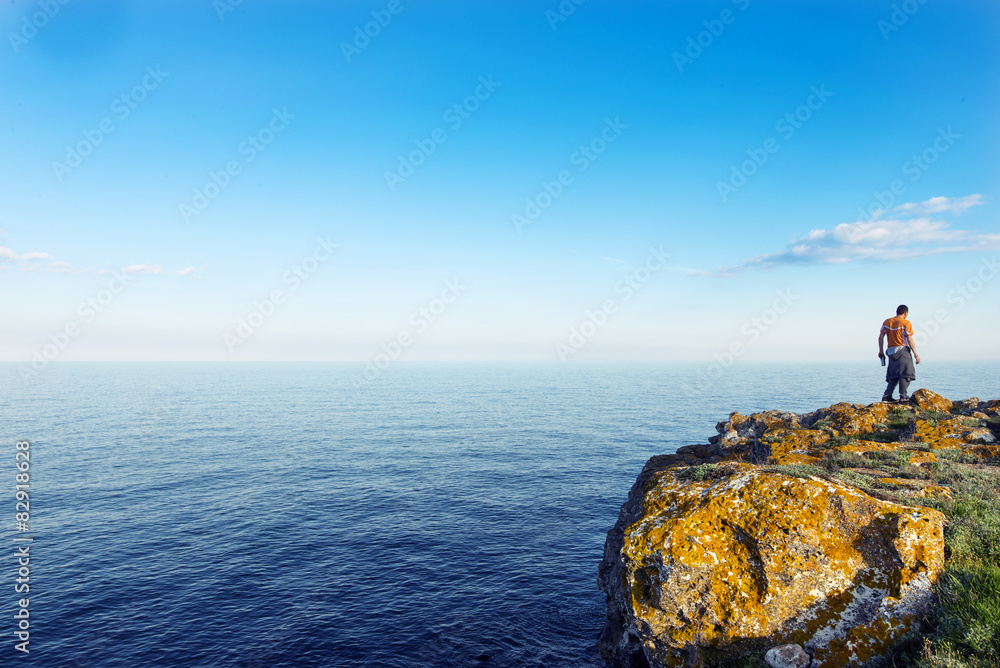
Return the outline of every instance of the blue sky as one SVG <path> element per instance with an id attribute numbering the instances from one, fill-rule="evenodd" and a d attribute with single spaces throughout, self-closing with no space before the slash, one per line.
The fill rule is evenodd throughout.
<path id="1" fill-rule="evenodd" d="M 0 360 L 326 360 L 373 361 L 380 353 L 400 360 L 684 360 L 709 364 L 737 346 L 739 360 L 872 358 L 878 326 L 901 302 L 909 305 L 924 359 L 996 359 L 1000 240 L 997 218 L 1000 7 L 992 2 L 582 2 L 209 2 L 15 2 L 2 5 L 0 165 Z"/>

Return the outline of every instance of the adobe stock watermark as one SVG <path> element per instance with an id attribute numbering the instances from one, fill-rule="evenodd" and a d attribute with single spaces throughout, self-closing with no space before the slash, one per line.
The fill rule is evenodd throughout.
<path id="1" fill-rule="evenodd" d="M 550 26 L 552 31 L 556 31 L 560 24 L 565 22 L 574 14 L 578 7 L 584 4 L 587 0 L 561 0 L 555 10 L 550 9 L 545 11 L 544 15 Z"/>
<path id="2" fill-rule="evenodd" d="M 391 340 L 380 345 L 381 351 L 365 363 L 363 371 L 352 376 L 351 381 L 353 388 L 358 389 L 379 378 L 415 341 L 415 337 L 421 335 L 448 310 L 466 290 L 467 286 L 461 283 L 461 279 L 455 278 L 447 281 L 438 295 L 427 303 L 410 314 L 408 323 L 413 329 L 403 329 Z"/>
<path id="3" fill-rule="evenodd" d="M 80 302 L 75 311 L 81 320 L 70 319 L 60 328 L 49 333 L 47 342 L 29 352 L 29 361 L 19 366 L 19 374 L 25 383 L 37 377 L 52 361 L 56 360 L 83 331 L 85 325 L 92 323 L 111 306 L 120 294 L 134 281 L 134 277 L 125 272 L 113 271 L 107 284 L 92 296 Z"/>
<path id="4" fill-rule="evenodd" d="M 405 8 L 400 0 L 390 0 L 384 8 L 370 11 L 373 20 L 366 22 L 363 27 L 359 25 L 354 28 L 353 39 L 349 42 L 341 42 L 340 47 L 347 63 L 351 63 L 354 56 L 358 55 L 371 44 L 371 41 L 380 35 L 383 29 L 389 26 L 395 16 L 401 13 Z"/>
<path id="5" fill-rule="evenodd" d="M 242 4 L 244 0 L 213 0 L 213 7 L 220 21 L 224 21 L 226 14 L 234 12 L 236 8 Z"/>
<path id="6" fill-rule="evenodd" d="M 444 143 L 450 138 L 444 128 L 438 127 L 430 133 L 426 139 L 414 139 L 415 149 L 405 155 L 399 154 L 396 171 L 385 171 L 384 176 L 389 190 L 393 192 L 435 153 L 439 145 Z M 472 93 L 461 101 L 452 105 L 443 113 L 442 118 L 452 131 L 457 131 L 472 114 L 480 108 L 481 103 L 489 99 L 502 83 L 494 80 L 492 74 L 486 77 L 480 76 L 476 87 Z"/>
<path id="7" fill-rule="evenodd" d="M 947 130 L 937 127 L 938 134 L 931 144 L 919 153 L 912 155 L 910 159 L 904 162 L 901 168 L 903 175 L 908 176 L 911 183 L 915 183 L 937 162 L 941 155 L 949 150 L 961 136 L 953 132 L 950 125 Z M 901 179 L 894 179 L 884 191 L 876 190 L 872 192 L 874 199 L 866 208 L 858 208 L 859 222 L 868 222 L 881 213 L 890 209 L 895 203 L 898 197 L 902 197 L 907 191 L 907 184 Z M 861 231 L 851 227 L 849 233 L 856 236 Z M 853 243 L 858 239 L 848 238 L 849 243 Z"/>
<path id="8" fill-rule="evenodd" d="M 569 357 L 583 348 L 589 340 L 597 334 L 611 319 L 619 311 L 619 307 L 628 302 L 652 278 L 653 274 L 664 269 L 670 255 L 661 248 L 649 248 L 649 254 L 643 263 L 624 275 L 613 287 L 614 294 L 620 297 L 608 297 L 595 310 L 586 310 L 584 319 L 569 329 L 569 335 L 565 342 L 555 342 L 555 351 L 560 360 L 565 363 Z"/>
<path id="9" fill-rule="evenodd" d="M 26 532 L 31 532 L 31 487 L 30 489 L 31 444 L 30 440 L 17 440 L 15 444 L 14 461 L 14 523 L 19 535 L 13 539 L 16 570 L 13 589 L 19 595 L 30 595 L 31 556 L 29 552 L 35 537 Z M 16 599 L 18 611 L 13 614 L 15 629 L 12 634 L 21 642 L 14 642 L 15 650 L 29 654 L 30 632 L 30 599 L 26 597 Z"/>
<path id="10" fill-rule="evenodd" d="M 532 224 L 564 193 L 566 188 L 575 182 L 574 172 L 568 168 L 560 171 L 552 181 L 542 180 L 536 194 L 525 199 L 525 206 L 522 211 L 512 213 L 510 217 L 512 223 L 519 235 L 525 226 Z M 582 145 L 569 156 L 569 163 L 576 168 L 577 175 L 585 172 L 629 126 L 621 121 L 617 115 L 614 120 L 607 118 L 600 133 L 588 142 Z"/>
<path id="11" fill-rule="evenodd" d="M 768 160 L 770 156 L 778 152 L 781 147 L 777 139 L 771 137 L 764 141 L 761 148 L 752 148 L 747 150 L 748 159 L 743 161 L 739 166 L 731 165 L 731 175 L 727 181 L 717 181 L 716 186 L 722 201 L 726 202 L 732 194 L 745 185 L 748 181 Z M 778 119 L 774 126 L 775 131 L 779 133 L 785 141 L 790 140 L 834 94 L 825 88 L 825 84 L 821 84 L 819 88 L 812 86 L 805 103 Z"/>
<path id="12" fill-rule="evenodd" d="M 288 112 L 286 107 L 279 111 L 275 108 L 269 121 L 255 133 L 247 136 L 235 149 L 240 158 L 230 159 L 219 172 L 209 171 L 207 180 L 199 187 L 194 188 L 191 203 L 185 202 L 179 203 L 179 213 L 185 223 L 190 224 L 192 218 L 203 213 L 214 200 L 220 196 L 222 192 L 230 186 L 234 178 L 242 173 L 243 168 L 250 163 L 273 142 L 278 134 L 282 133 L 296 116 Z"/>
<path id="13" fill-rule="evenodd" d="M 990 258 L 982 257 L 977 268 L 967 280 L 958 284 L 946 296 L 947 304 L 953 304 L 954 308 L 944 308 L 936 310 L 930 320 L 918 321 L 915 328 L 914 341 L 917 345 L 922 346 L 937 335 L 943 325 L 947 324 L 950 320 L 952 310 L 956 312 L 960 311 L 977 296 L 990 281 L 1000 273 L 1000 265 L 996 254 Z"/>
<path id="14" fill-rule="evenodd" d="M 705 29 L 692 36 L 687 36 L 687 45 L 683 53 L 676 51 L 671 55 L 679 73 L 683 73 L 685 67 L 694 63 L 723 33 L 727 26 L 735 22 L 737 16 L 733 9 L 722 9 L 717 18 L 703 21 Z M 740 11 L 744 11 L 750 6 L 750 0 L 731 0 L 739 6 Z"/>
<path id="15" fill-rule="evenodd" d="M 688 390 L 704 391 L 724 376 L 729 369 L 746 353 L 749 345 L 758 341 L 765 332 L 772 328 L 789 309 L 798 298 L 787 288 L 776 292 L 776 296 L 771 305 L 763 310 L 757 315 L 744 322 L 740 329 L 740 338 L 733 341 L 724 350 L 711 354 L 714 360 L 703 369 L 697 371 L 697 384 L 688 384 Z"/>
<path id="16" fill-rule="evenodd" d="M 32 39 L 61 11 L 62 6 L 69 4 L 70 0 L 39 0 L 37 3 L 38 11 L 34 11 L 31 15 L 22 17 L 20 29 L 16 32 L 10 31 L 7 36 L 14 53 L 19 53 L 21 47 L 26 45 Z"/>
<path id="17" fill-rule="evenodd" d="M 904 0 L 901 4 L 892 4 L 892 11 L 889 17 L 889 20 L 881 19 L 877 22 L 877 26 L 882 36 L 884 41 L 888 41 L 891 34 L 901 29 L 908 21 L 928 0 Z"/>
<path id="18" fill-rule="evenodd" d="M 230 353 L 234 353 L 238 347 L 247 342 L 276 312 L 279 306 L 285 303 L 288 295 L 295 292 L 318 271 L 320 267 L 330 259 L 340 246 L 326 238 L 319 237 L 311 253 L 288 269 L 282 276 L 282 284 L 287 286 L 287 291 L 281 288 L 273 288 L 264 299 L 254 300 L 252 309 L 244 316 L 239 317 L 234 330 L 223 333 L 223 341 Z"/>
<path id="19" fill-rule="evenodd" d="M 83 139 L 72 145 L 67 145 L 63 161 L 52 161 L 52 169 L 59 182 L 83 164 L 84 159 L 91 155 L 117 127 L 114 121 L 124 122 L 140 104 L 147 99 L 149 93 L 158 88 L 169 73 L 161 71 L 158 64 L 154 69 L 151 65 L 145 68 L 145 74 L 139 84 L 114 99 L 110 105 L 111 116 L 101 119 L 94 128 L 82 131 Z"/>

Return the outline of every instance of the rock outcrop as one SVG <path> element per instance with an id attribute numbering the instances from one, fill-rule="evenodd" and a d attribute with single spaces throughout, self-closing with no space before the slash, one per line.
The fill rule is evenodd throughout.
<path id="1" fill-rule="evenodd" d="M 766 663 L 772 668 L 809 668 L 811 661 L 811 657 L 798 645 L 791 644 L 773 648 L 768 651 L 765 656 Z"/>
<path id="2" fill-rule="evenodd" d="M 639 475 L 606 542 L 598 580 L 607 598 L 607 621 L 599 642 L 601 653 L 616 666 L 640 667 L 724 665 L 726 656 L 799 644 L 810 662 L 787 647 L 770 658 L 820 668 L 858 665 L 885 652 L 894 642 L 918 624 L 931 599 L 933 585 L 944 564 L 943 515 L 934 509 L 910 504 L 909 498 L 948 496 L 950 489 L 925 484 L 917 478 L 890 478 L 876 471 L 859 471 L 893 494 L 879 495 L 826 474 L 816 465 L 833 457 L 891 456 L 915 468 L 935 462 L 935 451 L 958 448 L 974 456 L 993 457 L 998 455 L 992 432 L 984 421 L 1000 414 L 1000 402 L 953 402 L 921 389 L 907 406 L 837 404 L 805 415 L 769 411 L 746 416 L 735 413 L 715 427 L 718 433 L 708 444 L 681 447 L 675 454 L 652 457 Z"/>

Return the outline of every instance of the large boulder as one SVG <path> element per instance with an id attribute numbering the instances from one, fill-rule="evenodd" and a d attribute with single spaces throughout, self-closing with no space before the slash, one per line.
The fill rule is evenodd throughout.
<path id="1" fill-rule="evenodd" d="M 744 464 L 729 465 L 717 478 L 693 479 L 693 469 L 685 467 L 662 468 L 669 460 L 653 457 L 639 476 L 607 541 L 598 581 L 607 598 L 607 623 L 600 640 L 601 652 L 617 666 L 697 666 L 714 653 L 738 651 L 749 643 L 798 644 L 813 656 L 815 668 L 855 665 L 877 656 L 912 628 L 931 599 L 931 587 L 943 565 L 943 515 L 932 509 L 899 505 L 871 497 L 850 486 L 815 478 L 799 478 Z"/>
<path id="2" fill-rule="evenodd" d="M 934 466 L 940 455 L 996 459 L 1000 454 L 990 416 L 1000 413 L 1000 401 L 950 401 L 928 390 L 919 390 L 910 406 L 839 404 L 804 414 L 767 411 L 746 416 L 733 412 L 707 444 L 690 445 L 649 460 L 636 481 L 613 529 L 609 532 L 598 580 L 607 597 L 607 622 L 600 639 L 600 650 L 618 667 L 696 666 L 723 663 L 746 651 L 760 657 L 770 648 L 770 661 L 803 660 L 790 646 L 802 646 L 814 668 L 856 665 L 879 655 L 914 627 L 931 598 L 931 588 L 943 566 L 943 516 L 933 509 L 909 505 L 952 496 L 952 489 L 926 481 L 917 467 Z M 883 470 L 880 463 L 890 461 L 896 466 Z"/>
<path id="3" fill-rule="evenodd" d="M 952 408 L 953 404 L 951 401 L 940 395 L 925 389 L 919 389 L 911 396 L 911 402 L 922 410 L 947 412 Z"/>

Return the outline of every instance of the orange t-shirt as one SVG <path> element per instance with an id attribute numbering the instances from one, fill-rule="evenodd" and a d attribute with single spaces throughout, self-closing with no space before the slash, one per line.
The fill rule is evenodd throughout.
<path id="1" fill-rule="evenodd" d="M 887 339 L 888 347 L 893 347 L 904 346 L 908 344 L 908 338 L 913 336 L 913 331 L 911 323 L 903 316 L 899 315 L 885 320 L 880 331 L 887 333 Z"/>

